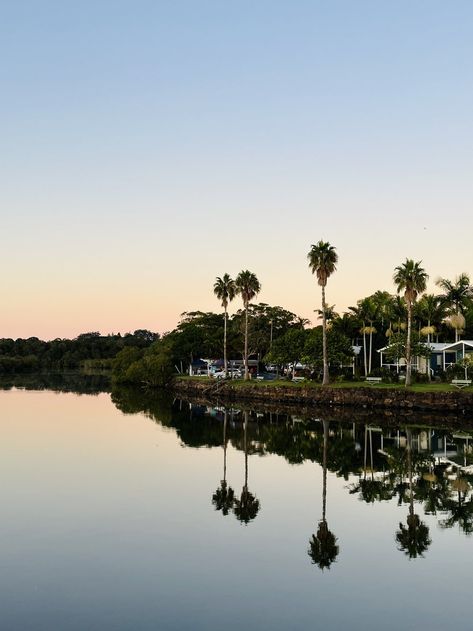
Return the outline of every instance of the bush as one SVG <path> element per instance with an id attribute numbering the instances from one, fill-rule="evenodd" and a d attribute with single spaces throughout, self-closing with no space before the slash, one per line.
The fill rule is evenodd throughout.
<path id="1" fill-rule="evenodd" d="M 429 381 L 429 376 L 424 373 L 416 372 L 412 374 L 413 379 L 413 383 L 428 383 Z"/>
<path id="2" fill-rule="evenodd" d="M 453 379 L 459 378 L 461 379 L 465 377 L 465 368 L 459 364 L 455 364 L 449 367 L 448 367 L 446 371 L 445 372 L 445 381 L 449 381 Z"/>
<path id="3" fill-rule="evenodd" d="M 399 374 L 390 370 L 390 369 L 383 367 L 373 369 L 369 376 L 377 377 L 381 377 L 383 382 L 388 383 L 399 383 Z"/>

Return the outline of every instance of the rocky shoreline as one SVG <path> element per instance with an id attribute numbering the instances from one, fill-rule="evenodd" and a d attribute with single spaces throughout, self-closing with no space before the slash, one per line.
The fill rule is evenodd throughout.
<path id="1" fill-rule="evenodd" d="M 446 412 L 473 415 L 473 393 L 457 391 L 447 392 L 421 392 L 394 388 L 390 389 L 364 386 L 349 388 L 301 386 L 296 388 L 291 386 L 255 384 L 251 383 L 236 386 L 229 382 L 213 383 L 205 380 L 176 379 L 173 386 L 174 391 L 185 396 L 201 396 L 213 401 L 241 401 L 286 404 L 308 408 L 314 408 L 320 406 L 350 406 L 358 409 L 403 410 L 434 412 Z"/>

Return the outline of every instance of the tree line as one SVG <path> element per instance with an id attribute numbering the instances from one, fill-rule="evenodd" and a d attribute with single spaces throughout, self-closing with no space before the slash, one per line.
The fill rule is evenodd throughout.
<path id="1" fill-rule="evenodd" d="M 428 276 L 421 263 L 408 259 L 394 269 L 393 280 L 397 293 L 379 290 L 361 299 L 345 313 L 339 315 L 326 298 L 328 281 L 337 269 L 338 255 L 334 246 L 322 240 L 311 246 L 307 255 L 308 265 L 321 291 L 320 307 L 314 310 L 320 321 L 311 326 L 311 322 L 282 307 L 255 301 L 263 288 L 255 273 L 244 269 L 233 279 L 227 272 L 215 279 L 211 289 L 223 309 L 219 312 L 185 311 L 174 330 L 161 336 L 146 330 L 138 330 L 132 334 L 103 336 L 96 332 L 83 334 L 72 340 L 60 339 L 45 343 L 33 337 L 26 340 L 0 339 L 0 372 L 32 372 L 38 370 L 72 370 L 88 364 L 92 366 L 113 366 L 115 379 L 122 382 L 164 385 L 178 372 L 185 373 L 195 360 L 201 358 L 223 358 L 226 374 L 230 359 L 243 360 L 246 379 L 249 375 L 248 361 L 251 356 L 261 362 L 295 366 L 300 362 L 311 367 L 313 376 L 327 385 L 331 376 L 350 376 L 355 347 L 362 348 L 362 355 L 356 359 L 357 370 L 367 376 L 379 370 L 379 354 L 374 351 L 388 345 L 396 356 L 406 358 L 406 386 L 411 382 L 411 357 L 428 353 L 428 343 L 435 341 L 454 341 L 463 335 L 473 340 L 473 289 L 468 274 L 462 273 L 453 280 L 442 278 L 437 280 L 438 294 L 425 294 Z M 237 298 L 241 299 L 240 308 L 231 316 L 228 312 L 230 304 Z"/>
<path id="2" fill-rule="evenodd" d="M 29 373 L 44 371 L 53 371 L 76 370 L 82 367 L 111 367 L 111 362 L 122 349 L 130 347 L 139 348 L 146 348 L 159 339 L 159 334 L 143 329 L 122 335 L 118 334 L 102 335 L 98 332 L 90 332 L 84 333 L 73 339 L 64 339 L 60 338 L 50 341 L 43 341 L 36 337 L 12 339 L 8 338 L 0 338 L 0 374 Z"/>

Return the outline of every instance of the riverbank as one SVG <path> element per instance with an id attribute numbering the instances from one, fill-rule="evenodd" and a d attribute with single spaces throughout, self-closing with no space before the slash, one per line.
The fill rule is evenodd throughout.
<path id="1" fill-rule="evenodd" d="M 282 403 L 307 407 L 316 407 L 320 405 L 339 406 L 348 406 L 363 408 L 452 412 L 463 414 L 473 414 L 473 390 L 469 389 L 465 391 L 455 390 L 453 386 L 442 384 L 442 388 L 435 389 L 435 385 L 421 384 L 408 388 L 386 384 L 368 385 L 361 383 L 342 383 L 323 387 L 319 384 L 308 383 L 274 382 L 253 382 L 231 381 L 217 382 L 207 378 L 197 378 L 179 377 L 174 382 L 173 389 L 179 394 L 203 396 L 211 400 L 228 401 L 244 400 L 246 401 Z"/>

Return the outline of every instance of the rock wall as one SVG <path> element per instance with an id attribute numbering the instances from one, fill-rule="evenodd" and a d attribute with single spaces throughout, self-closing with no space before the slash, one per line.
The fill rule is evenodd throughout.
<path id="1" fill-rule="evenodd" d="M 173 387 L 175 391 L 184 394 L 202 395 L 210 399 L 217 399 L 223 401 L 270 401 L 310 407 L 320 405 L 347 406 L 366 408 L 452 412 L 467 414 L 473 413 L 473 393 L 454 390 L 450 392 L 422 392 L 400 389 L 379 388 L 375 385 L 349 388 L 325 387 L 303 387 L 264 385 L 251 383 L 235 386 L 228 382 L 213 383 L 205 380 L 176 379 Z"/>

